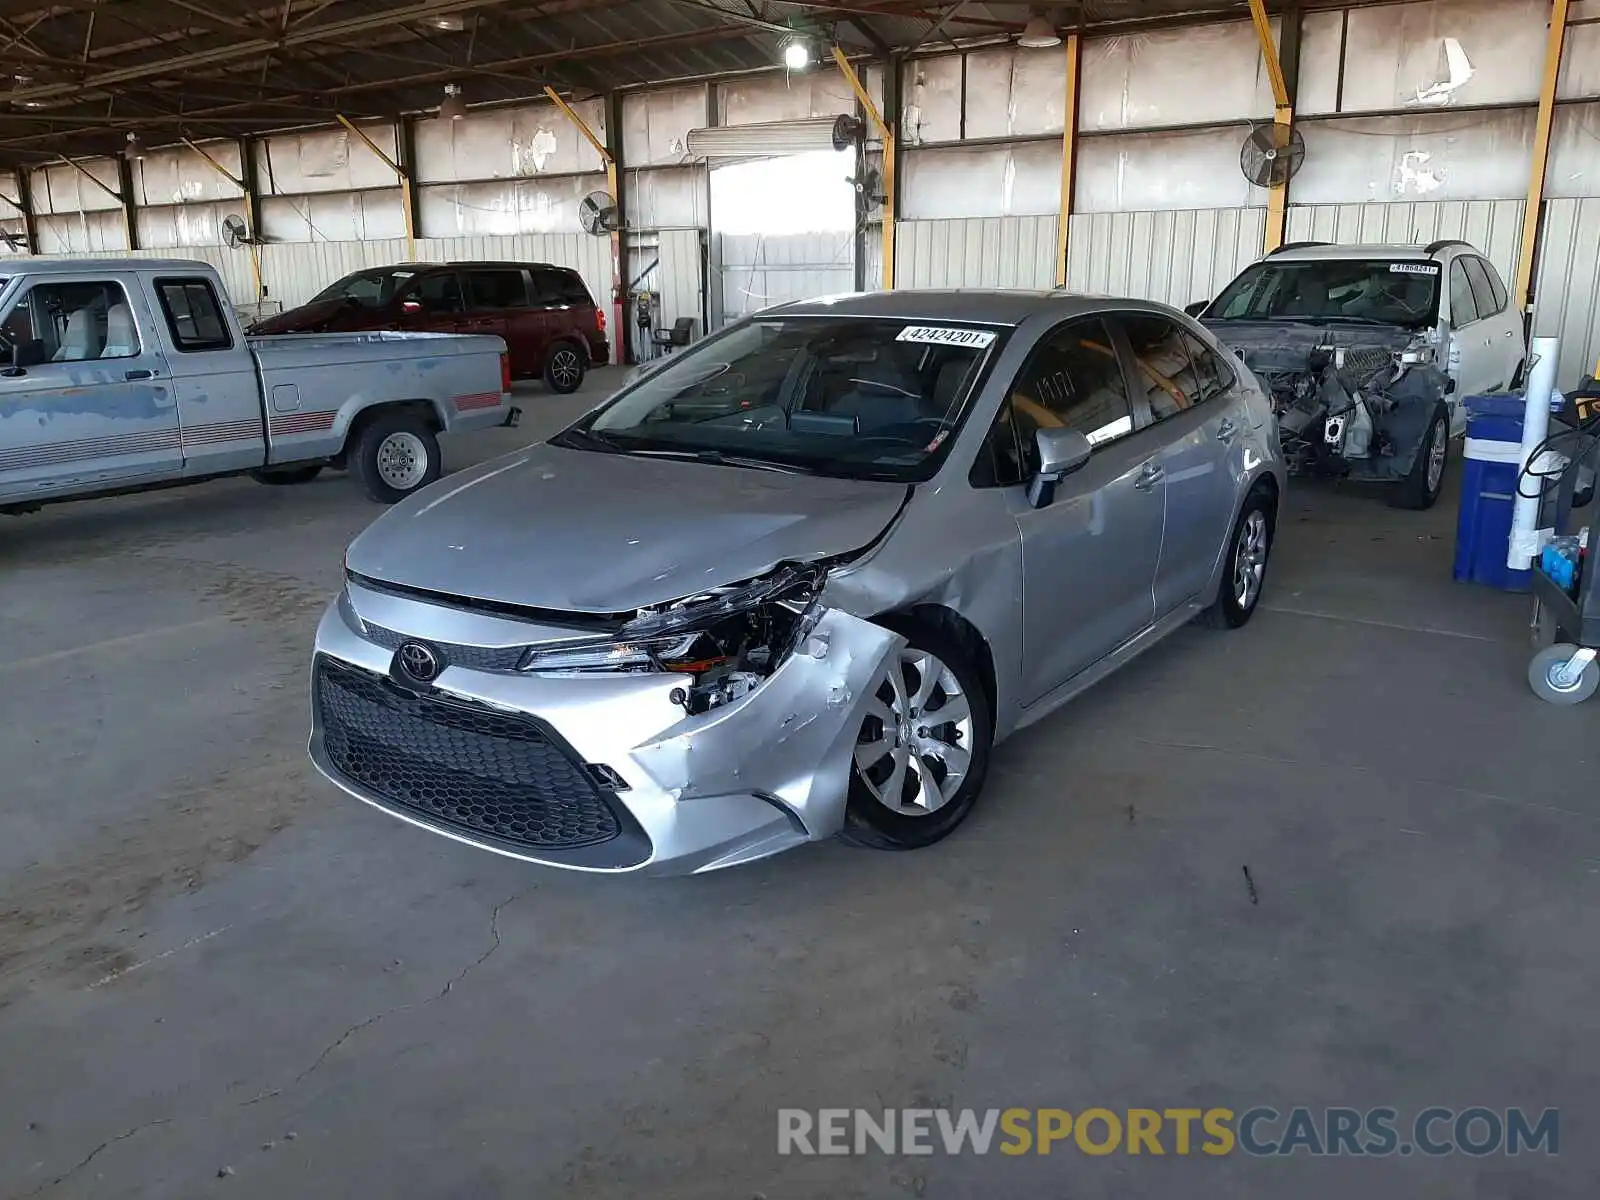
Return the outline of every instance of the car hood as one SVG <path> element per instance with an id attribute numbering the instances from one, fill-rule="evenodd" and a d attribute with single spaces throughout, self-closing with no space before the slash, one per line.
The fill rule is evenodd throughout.
<path id="1" fill-rule="evenodd" d="M 625 613 L 759 576 L 783 561 L 803 562 L 859 550 L 878 536 L 897 515 L 907 495 L 907 485 L 788 474 L 701 463 L 575 450 L 540 444 L 443 479 L 387 512 L 350 544 L 348 570 L 379 582 L 506 604 L 579 613 Z"/>
<path id="2" fill-rule="evenodd" d="M 329 327 L 348 307 L 342 299 L 332 299 L 307 304 L 264 318 L 251 326 L 250 332 L 261 334 L 308 332 L 317 332 Z"/>

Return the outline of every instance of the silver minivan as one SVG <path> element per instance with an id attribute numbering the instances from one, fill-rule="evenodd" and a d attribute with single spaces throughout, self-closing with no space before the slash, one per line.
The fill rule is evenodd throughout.
<path id="1" fill-rule="evenodd" d="M 1273 416 L 1257 381 L 1192 320 L 1159 304 L 1030 293 L 896 292 L 788 304 L 741 321 L 643 377 L 549 440 L 443 480 L 382 516 L 348 548 L 346 586 L 319 626 L 314 657 L 312 758 L 329 778 L 362 800 L 434 832 L 527 861 L 600 872 L 696 872 L 742 863 L 833 835 L 884 849 L 924 847 L 954 830 L 978 800 L 992 748 L 1198 615 L 1223 628 L 1244 625 L 1260 600 L 1284 479 Z"/>

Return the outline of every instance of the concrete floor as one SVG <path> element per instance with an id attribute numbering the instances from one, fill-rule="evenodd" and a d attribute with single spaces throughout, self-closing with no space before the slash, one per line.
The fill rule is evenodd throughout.
<path id="1" fill-rule="evenodd" d="M 1600 1032 L 1600 803 L 1594 795 L 1596 708 L 1550 709 L 1526 690 L 1525 601 L 1456 587 L 1448 578 L 1453 504 L 1418 516 L 1326 488 L 1300 488 L 1289 504 L 1263 612 L 1237 635 L 1189 630 L 998 753 L 989 793 L 964 830 L 931 851 L 890 857 L 826 844 L 732 873 L 678 881 L 597 879 L 531 869 L 389 821 L 319 782 L 305 761 L 304 673 L 314 620 L 337 582 L 342 545 L 375 513 L 337 474 L 301 488 L 264 489 L 246 481 L 58 509 L 0 524 L 0 1196 L 9 1197 L 954 1197 L 1557 1197 L 1595 1194 Z M 1334 1160 L 1087 1157 L 778 1158 L 778 1107 L 987 1107 L 1452 1106 L 1563 1108 L 1561 1157 Z M 453 467 L 508 449 L 580 407 L 530 391 L 526 427 L 450 445 Z"/>

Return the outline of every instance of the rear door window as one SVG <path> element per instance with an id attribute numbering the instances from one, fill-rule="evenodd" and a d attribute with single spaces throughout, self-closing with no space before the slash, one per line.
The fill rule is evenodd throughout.
<path id="1" fill-rule="evenodd" d="M 525 275 L 519 268 L 467 270 L 465 275 L 471 308 L 480 310 L 487 309 L 501 310 L 526 308 L 530 305 Z"/>
<path id="2" fill-rule="evenodd" d="M 1189 352 L 1175 323 L 1159 315 L 1129 312 L 1116 314 L 1110 319 L 1123 328 L 1133 353 L 1136 372 L 1132 381 L 1135 398 L 1143 400 L 1148 406 L 1152 419 L 1159 421 L 1176 415 L 1199 403 L 1202 393 Z"/>
<path id="3" fill-rule="evenodd" d="M 1479 318 L 1475 298 L 1462 259 L 1458 258 L 1452 261 L 1449 272 L 1450 322 L 1452 327 L 1461 328 L 1476 322 Z"/>
<path id="4" fill-rule="evenodd" d="M 1475 257 L 1468 257 L 1462 260 L 1475 300 L 1475 306 L 1480 319 L 1489 316 L 1497 314 L 1501 308 L 1487 274 L 1483 260 Z"/>
<path id="5" fill-rule="evenodd" d="M 215 292 L 208 280 L 201 278 L 163 279 L 156 281 L 156 292 L 173 341 L 179 351 L 189 353 L 230 349 L 233 345 L 232 336 Z"/>
<path id="6" fill-rule="evenodd" d="M 1480 260 L 1485 274 L 1489 281 L 1495 297 L 1497 311 L 1507 308 L 1509 297 L 1505 287 L 1493 264 L 1485 260 Z"/>

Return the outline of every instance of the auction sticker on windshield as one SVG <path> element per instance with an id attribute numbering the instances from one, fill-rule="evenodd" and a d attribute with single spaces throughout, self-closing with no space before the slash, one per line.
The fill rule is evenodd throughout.
<path id="1" fill-rule="evenodd" d="M 996 334 L 992 331 L 946 327 L 909 326 L 902 329 L 897 336 L 896 341 L 959 346 L 981 349 L 989 347 L 996 340 Z"/>
<path id="2" fill-rule="evenodd" d="M 1438 275 L 1440 271 L 1438 264 L 1405 262 L 1396 262 L 1388 264 L 1390 273 L 1399 273 L 1421 275 Z"/>

